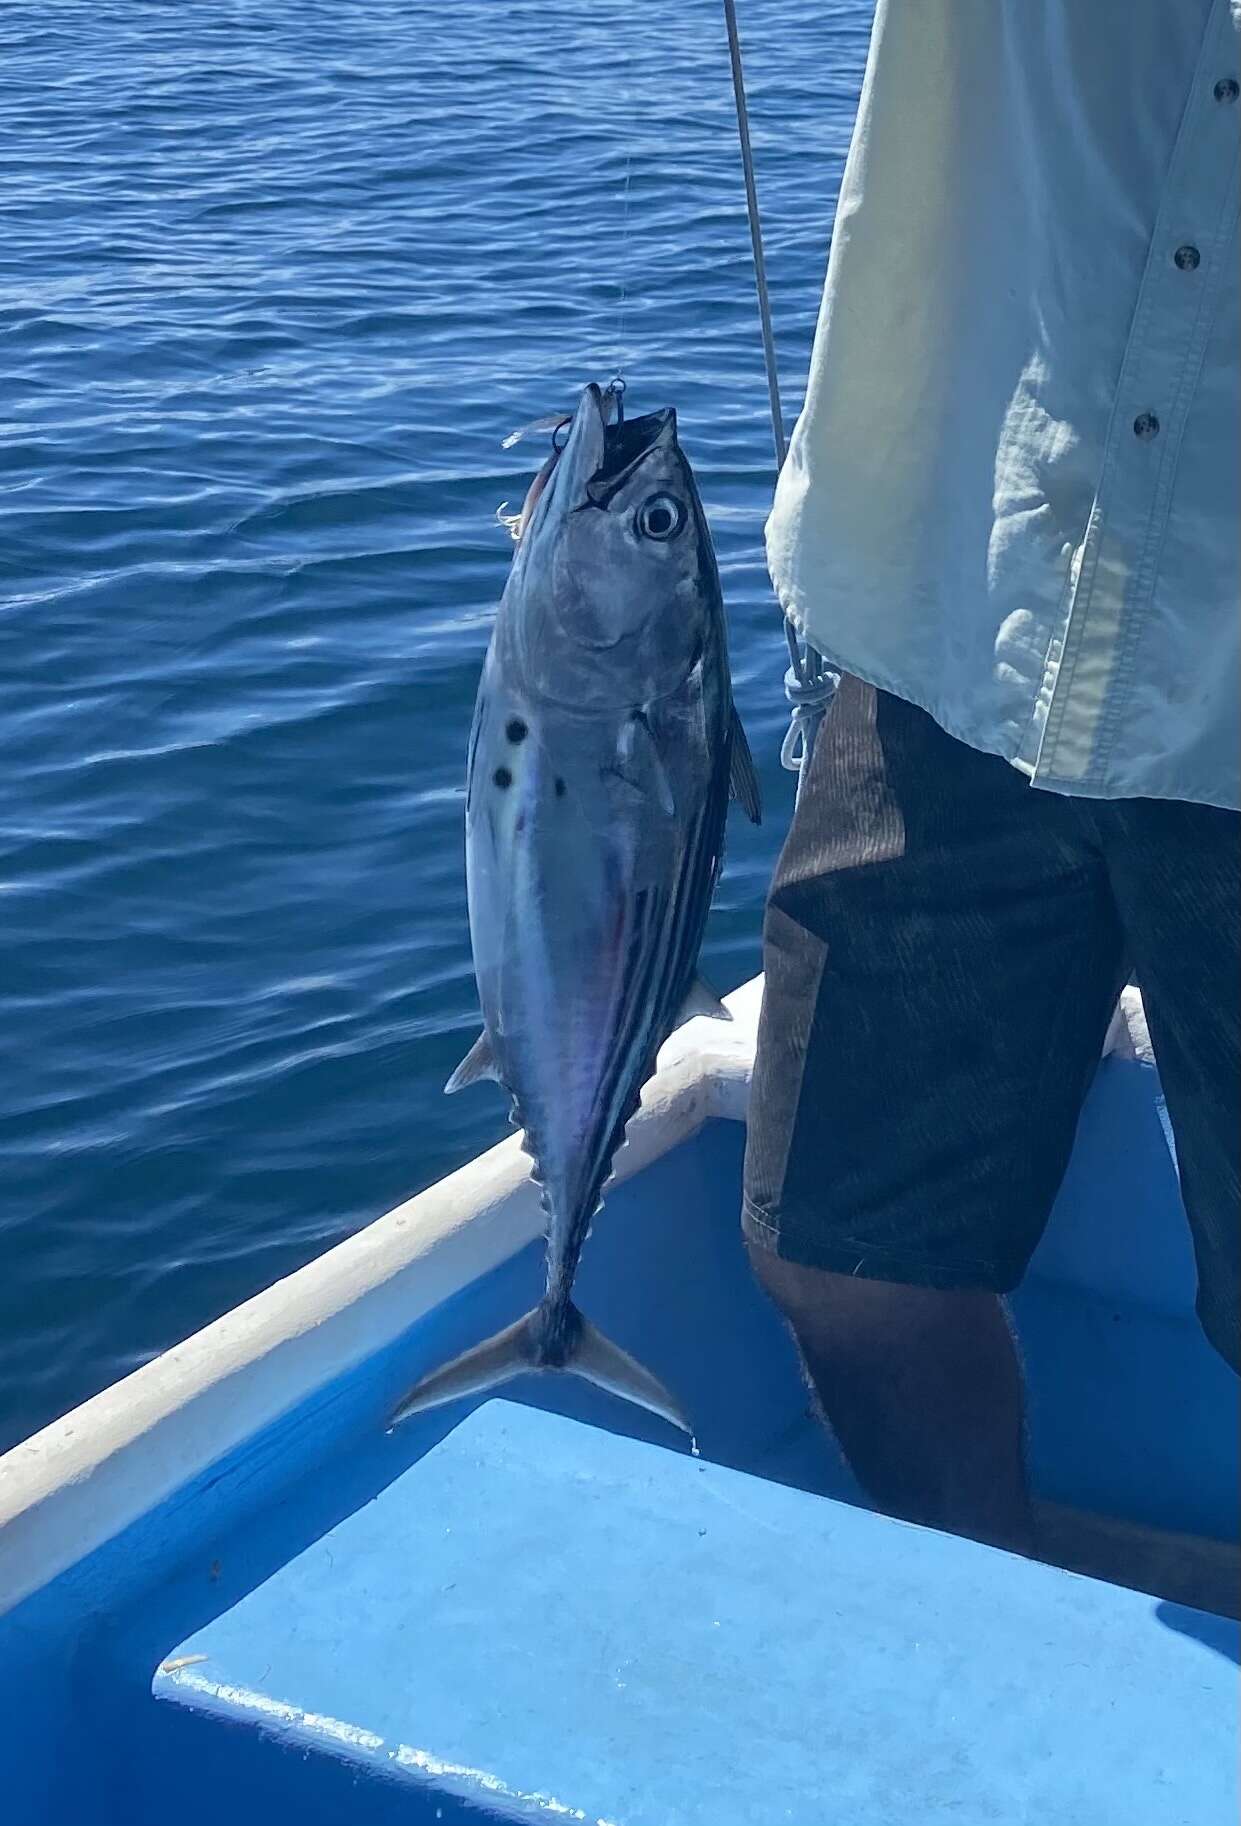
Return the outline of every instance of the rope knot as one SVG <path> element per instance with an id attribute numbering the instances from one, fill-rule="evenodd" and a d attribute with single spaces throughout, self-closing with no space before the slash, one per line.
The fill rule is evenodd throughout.
<path id="1" fill-rule="evenodd" d="M 790 666 L 785 675 L 784 684 L 785 695 L 792 708 L 790 723 L 781 747 L 780 760 L 784 768 L 799 775 L 799 789 L 803 767 L 810 756 L 819 727 L 839 685 L 840 674 L 820 663 L 809 670 L 805 678 L 800 677 L 796 669 Z"/>

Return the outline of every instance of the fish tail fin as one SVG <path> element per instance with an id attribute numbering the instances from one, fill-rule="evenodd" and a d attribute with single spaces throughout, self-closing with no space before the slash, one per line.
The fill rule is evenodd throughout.
<path id="1" fill-rule="evenodd" d="M 534 1323 L 541 1315 L 537 1309 L 423 1377 L 409 1392 L 391 1416 L 390 1425 L 395 1426 L 415 1413 L 425 1411 L 451 1401 L 497 1389 L 516 1377 L 537 1368 L 537 1338 Z"/>
<path id="2" fill-rule="evenodd" d="M 573 1308 L 578 1323 L 574 1343 L 563 1367 L 596 1386 L 631 1402 L 690 1434 L 692 1429 L 680 1405 L 658 1378 Z"/>
<path id="3" fill-rule="evenodd" d="M 395 1410 L 390 1424 L 394 1426 L 413 1414 L 459 1399 L 496 1390 L 520 1375 L 537 1370 L 564 1370 L 639 1406 L 689 1433 L 692 1428 L 676 1400 L 654 1375 L 601 1332 L 570 1305 L 552 1328 L 548 1308 L 542 1303 L 525 1316 L 420 1380 Z"/>

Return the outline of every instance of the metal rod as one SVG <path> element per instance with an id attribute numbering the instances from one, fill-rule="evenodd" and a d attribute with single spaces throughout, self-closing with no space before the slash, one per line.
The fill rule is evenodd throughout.
<path id="1" fill-rule="evenodd" d="M 748 120 L 748 109 L 735 5 L 735 0 L 724 0 L 724 5 L 738 130 L 745 187 L 755 283 L 758 302 L 777 474 L 783 466 L 787 450 L 779 388 L 777 362 L 766 274 L 760 217 Z M 793 625 L 786 615 L 784 630 L 794 675 L 803 682 L 806 677 L 806 663 Z"/>
<path id="2" fill-rule="evenodd" d="M 780 399 L 777 366 L 748 118 L 748 111 L 735 5 L 735 0 L 724 0 L 724 7 L 746 195 L 755 279 L 761 325 L 773 436 L 778 469 L 784 465 L 787 449 Z"/>

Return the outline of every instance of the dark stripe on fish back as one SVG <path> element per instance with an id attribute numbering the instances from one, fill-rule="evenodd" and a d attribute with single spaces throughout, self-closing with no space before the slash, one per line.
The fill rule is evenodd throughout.
<path id="1" fill-rule="evenodd" d="M 627 1124 L 639 1105 L 641 1090 L 653 1070 L 657 1053 L 693 980 L 706 917 L 722 859 L 722 833 L 727 804 L 727 768 L 716 767 L 703 808 L 688 831 L 681 868 L 668 897 L 646 891 L 636 897 L 623 975 L 626 991 L 618 1016 L 608 1066 L 599 1088 L 597 1140 L 586 1161 L 572 1214 L 562 1214 L 567 1220 L 561 1248 L 548 1254 L 548 1293 L 554 1302 L 567 1301 L 584 1241 Z"/>

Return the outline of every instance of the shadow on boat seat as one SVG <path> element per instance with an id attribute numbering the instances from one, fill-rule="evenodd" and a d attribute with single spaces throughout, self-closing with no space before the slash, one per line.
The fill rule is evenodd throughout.
<path id="1" fill-rule="evenodd" d="M 504 1401 L 491 1400 L 384 1491 L 177 1650 L 153 1682 L 156 1701 L 143 1757 L 133 1759 L 132 1818 L 146 1820 L 149 1801 L 182 1826 L 287 1818 L 312 1826 L 568 1820 L 714 1826 L 757 1820 L 847 1818 L 857 1826 L 991 1819 L 1088 1819 L 1092 1826 L 1164 1826 L 1171 1767 L 1179 1819 L 1226 1819 L 1235 1778 L 1233 1679 L 1236 1627 L 1054 1569 Z"/>
<path id="2" fill-rule="evenodd" d="M 1113 1056 L 1102 1062 L 1084 1112 L 1072 1161 L 1045 1237 L 1012 1306 L 1028 1377 L 1031 1476 L 1053 1562 L 1174 1600 L 1236 1616 L 1241 1583 L 1238 1543 L 1238 1379 L 1205 1340 L 1194 1312 L 1197 1276 L 1168 1141 L 1157 1075 L 1151 1063 Z M 706 1457 L 857 1504 L 866 1501 L 812 1410 L 788 1335 L 750 1276 L 736 1224 L 744 1132 L 740 1124 L 717 1122 L 613 1194 L 584 1259 L 579 1285 L 583 1308 L 656 1370 L 687 1406 Z M 532 1398 L 676 1446 L 675 1434 L 644 1427 L 615 1403 L 585 1408 L 557 1386 L 531 1386 Z"/>

